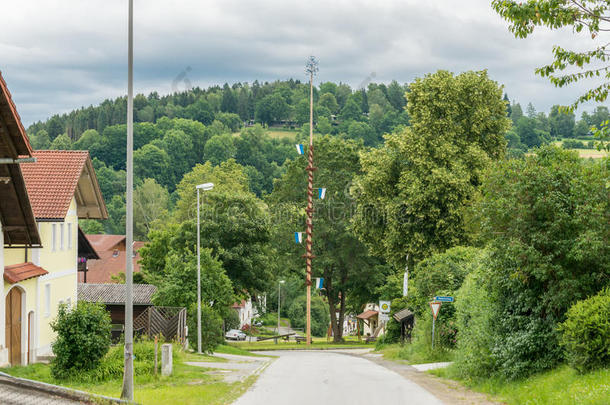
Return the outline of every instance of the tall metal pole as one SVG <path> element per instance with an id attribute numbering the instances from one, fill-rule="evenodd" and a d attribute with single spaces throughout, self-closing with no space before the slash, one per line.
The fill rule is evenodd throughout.
<path id="1" fill-rule="evenodd" d="M 307 205 L 306 211 L 307 213 L 307 227 L 306 231 L 307 235 L 306 244 L 306 282 L 307 290 L 306 295 L 307 303 L 306 310 L 307 314 L 306 329 L 306 334 L 307 346 L 311 346 L 311 289 L 312 259 L 315 257 L 312 252 L 313 215 L 313 172 L 316 170 L 314 166 L 313 133 L 313 76 L 318 70 L 318 63 L 312 55 L 308 61 L 306 67 L 306 71 L 310 77 L 310 112 L 309 131 L 310 129 L 308 164 L 307 168 L 308 174 Z"/>
<path id="2" fill-rule="evenodd" d="M 203 353 L 202 352 L 202 342 L 201 319 L 201 281 L 200 258 L 200 192 L 198 187 L 197 189 L 197 335 L 197 349 L 199 354 Z"/>
<path id="3" fill-rule="evenodd" d="M 280 332 L 280 308 L 281 300 L 280 302 L 281 292 L 281 283 L 282 282 L 278 281 L 278 320 L 277 333 L 279 336 Z"/>
<path id="4" fill-rule="evenodd" d="M 128 5 L 128 84 L 127 107 L 127 137 L 126 178 L 126 257 L 125 286 L 126 290 L 125 299 L 125 334 L 124 357 L 124 371 L 123 384 L 121 398 L 132 401 L 134 397 L 133 341 L 133 0 L 129 0 Z"/>

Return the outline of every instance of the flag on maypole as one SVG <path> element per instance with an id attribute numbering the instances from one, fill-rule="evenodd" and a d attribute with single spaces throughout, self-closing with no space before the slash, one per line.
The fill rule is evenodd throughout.
<path id="1" fill-rule="evenodd" d="M 318 289 L 322 289 L 323 287 L 324 278 L 315 278 L 315 288 Z"/>
<path id="2" fill-rule="evenodd" d="M 301 144 L 296 144 L 295 147 L 296 145 L 297 152 L 299 155 L 303 155 L 304 153 L 304 146 Z"/>
<path id="3" fill-rule="evenodd" d="M 326 188 L 318 188 L 318 195 L 319 199 L 324 199 L 326 194 Z"/>
<path id="4" fill-rule="evenodd" d="M 295 242 L 298 244 L 302 243 L 303 239 L 303 232 L 295 232 L 294 234 L 295 238 Z"/>

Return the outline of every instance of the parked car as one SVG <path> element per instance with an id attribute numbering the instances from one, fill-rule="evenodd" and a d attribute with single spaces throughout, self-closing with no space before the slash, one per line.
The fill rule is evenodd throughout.
<path id="1" fill-rule="evenodd" d="M 259 327 L 263 325 L 262 321 L 258 320 L 256 320 L 253 322 L 254 326 L 255 326 Z"/>
<path id="2" fill-rule="evenodd" d="M 230 329 L 232 330 L 227 331 L 225 335 L 225 338 L 229 340 L 245 340 L 247 335 L 243 332 L 239 330 L 235 329 Z"/>

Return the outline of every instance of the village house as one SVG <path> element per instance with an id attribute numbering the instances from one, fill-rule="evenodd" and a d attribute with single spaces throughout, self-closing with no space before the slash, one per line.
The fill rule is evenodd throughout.
<path id="1" fill-rule="evenodd" d="M 37 162 L 21 163 L 21 169 L 43 247 L 36 248 L 28 247 L 4 250 L 4 287 L 8 295 L 6 301 L 6 313 L 15 315 L 21 312 L 21 361 L 11 357 L 10 364 L 24 364 L 36 361 L 37 357 L 52 356 L 51 345 L 54 335 L 49 325 L 56 315 L 60 304 L 74 305 L 77 301 L 77 270 L 79 257 L 95 257 L 95 252 L 90 250 L 90 245 L 77 243 L 84 236 L 78 226 L 78 219 L 104 219 L 108 216 L 88 151 L 35 151 L 31 153 Z"/>
<path id="2" fill-rule="evenodd" d="M 77 243 L 84 236 L 78 227 L 78 218 L 106 219 L 108 216 L 88 151 L 32 151 L 6 85 L 0 75 L 0 160 L 0 215 L 2 230 L 0 238 L 0 269 L 3 273 L 5 299 L 0 300 L 0 338 L 0 365 L 29 364 L 52 354 L 51 347 L 54 335 L 49 323 L 56 317 L 59 304 L 74 305 L 77 299 L 77 277 L 78 257 L 95 257 L 95 252 L 88 250 L 89 246 Z"/>
<path id="3" fill-rule="evenodd" d="M 124 275 L 125 269 L 126 239 L 125 235 L 86 234 L 87 241 L 96 252 L 99 258 L 93 260 L 81 260 L 87 265 L 80 265 L 79 270 L 78 279 L 79 283 L 108 283 L 117 282 Z M 133 244 L 133 269 L 135 275 L 140 272 L 139 258 L 139 250 L 146 242 L 135 241 Z"/>
<path id="4" fill-rule="evenodd" d="M 19 164 L 22 159 L 31 159 L 32 150 L 5 82 L 0 73 L 0 241 L 0 271 L 4 280 L 3 285 L 4 296 L 0 300 L 0 365 L 25 363 L 27 359 L 27 345 L 21 336 L 27 336 L 26 322 L 21 322 L 25 317 L 25 304 L 21 286 L 16 285 L 27 277 L 35 277 L 47 273 L 43 269 L 35 268 L 23 269 L 11 267 L 5 272 L 5 251 L 9 248 L 38 248 L 42 245 Z"/>

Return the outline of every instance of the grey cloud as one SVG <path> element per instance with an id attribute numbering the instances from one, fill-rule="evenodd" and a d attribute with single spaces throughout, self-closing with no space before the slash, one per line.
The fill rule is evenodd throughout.
<path id="1" fill-rule="evenodd" d="M 491 9 L 489 0 L 443 1 L 426 2 L 417 0 L 353 1 L 336 0 L 300 2 L 275 0 L 257 1 L 231 0 L 183 1 L 135 0 L 135 91 L 169 93 L 175 76 L 188 66 L 193 67 L 188 76 L 193 85 L 203 86 L 228 82 L 295 78 L 305 80 L 303 65 L 307 55 L 314 54 L 321 60 L 319 81 L 344 81 L 355 87 L 372 72 L 377 72 L 377 80 L 407 82 L 440 68 L 455 71 L 488 69 L 492 78 L 505 86 L 510 97 L 524 103 L 532 101 L 539 110 L 547 111 L 554 103 L 570 103 L 586 88 L 587 83 L 564 89 L 555 89 L 547 80 L 535 76 L 533 69 L 551 60 L 551 45 L 558 43 L 587 47 L 591 39 L 568 32 L 541 32 L 526 40 L 515 39 L 507 30 L 507 24 Z M 126 2 L 122 0 L 54 0 L 42 2 L 10 3 L 2 7 L 12 18 L 0 27 L 0 67 L 14 95 L 25 124 L 62 112 L 125 94 L 126 83 Z"/>

